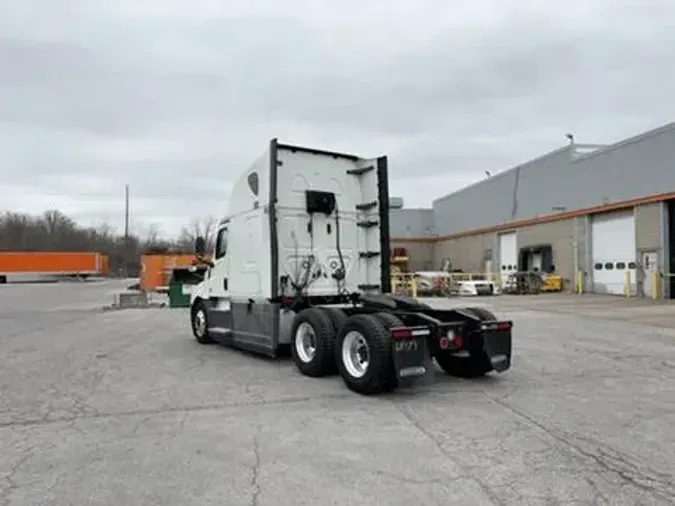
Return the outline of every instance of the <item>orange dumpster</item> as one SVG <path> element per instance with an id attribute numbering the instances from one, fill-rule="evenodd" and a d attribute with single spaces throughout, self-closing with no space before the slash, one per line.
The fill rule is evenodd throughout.
<path id="1" fill-rule="evenodd" d="M 193 254 L 143 254 L 141 258 L 140 288 L 144 291 L 168 291 L 168 286 L 173 270 L 177 268 L 186 268 L 192 265 L 195 258 Z"/>

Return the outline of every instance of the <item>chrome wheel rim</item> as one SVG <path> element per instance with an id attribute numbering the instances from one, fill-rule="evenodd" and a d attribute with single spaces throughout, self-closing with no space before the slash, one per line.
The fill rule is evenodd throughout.
<path id="1" fill-rule="evenodd" d="M 314 330 L 310 324 L 306 322 L 301 322 L 296 330 L 294 342 L 295 342 L 295 348 L 298 356 L 302 362 L 307 363 L 311 362 L 313 360 L 316 353 L 316 336 Z"/>
<path id="2" fill-rule="evenodd" d="M 195 327 L 195 331 L 199 336 L 203 336 L 206 331 L 206 317 L 204 311 L 200 309 L 195 314 L 194 323 Z"/>
<path id="3" fill-rule="evenodd" d="M 370 361 L 370 351 L 366 338 L 359 332 L 354 330 L 347 333 L 342 344 L 342 361 L 345 368 L 350 375 L 355 378 L 360 378 L 364 376 L 368 369 Z"/>

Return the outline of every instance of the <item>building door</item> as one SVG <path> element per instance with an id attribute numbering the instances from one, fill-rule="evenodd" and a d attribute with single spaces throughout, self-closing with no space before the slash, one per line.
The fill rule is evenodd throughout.
<path id="1" fill-rule="evenodd" d="M 656 252 L 643 252 L 641 258 L 641 264 L 643 275 L 643 280 L 642 284 L 643 288 L 643 293 L 645 297 L 653 297 L 654 292 L 657 288 L 654 284 L 654 277 L 658 270 L 658 258 Z"/>
<path id="2" fill-rule="evenodd" d="M 630 275 L 632 292 L 636 281 L 636 262 L 635 223 L 633 210 L 596 215 L 592 217 L 592 231 L 593 291 L 597 293 L 616 294 L 622 295 L 625 291 L 626 280 Z"/>
<path id="3" fill-rule="evenodd" d="M 502 287 L 505 287 L 508 281 L 509 275 L 510 275 L 518 271 L 518 254 L 516 232 L 512 232 L 499 235 L 499 257 L 500 267 L 499 271 L 501 279 L 501 283 Z"/>

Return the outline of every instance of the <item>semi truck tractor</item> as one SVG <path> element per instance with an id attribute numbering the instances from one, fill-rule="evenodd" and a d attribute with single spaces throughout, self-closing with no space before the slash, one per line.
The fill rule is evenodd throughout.
<path id="1" fill-rule="evenodd" d="M 229 202 L 229 215 L 219 224 L 211 264 L 201 283 L 192 289 L 190 315 L 193 335 L 200 344 L 217 343 L 275 357 L 289 352 L 299 372 L 314 378 L 339 373 L 348 389 L 369 396 L 432 381 L 435 375 L 434 361 L 449 375 L 469 378 L 507 370 L 511 365 L 512 321 L 499 320 L 484 308 L 468 307 L 440 310 L 410 297 L 391 294 L 388 175 L 388 157 L 371 158 L 280 143 L 274 138 L 263 156 L 235 182 Z M 204 256 L 204 238 L 196 239 L 195 254 Z"/>

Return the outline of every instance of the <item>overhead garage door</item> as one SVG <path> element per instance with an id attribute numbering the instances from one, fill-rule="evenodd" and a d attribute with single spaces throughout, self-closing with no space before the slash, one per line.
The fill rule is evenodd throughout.
<path id="1" fill-rule="evenodd" d="M 517 248 L 516 232 L 511 233 L 501 234 L 499 237 L 499 251 L 500 273 L 502 287 L 506 284 L 509 274 L 517 272 L 518 255 Z"/>
<path id="2" fill-rule="evenodd" d="M 635 222 L 633 210 L 626 212 L 595 215 L 592 219 L 592 248 L 593 270 L 593 291 L 597 293 L 623 294 L 625 290 L 626 271 L 630 271 L 631 283 L 635 283 L 636 268 Z"/>

